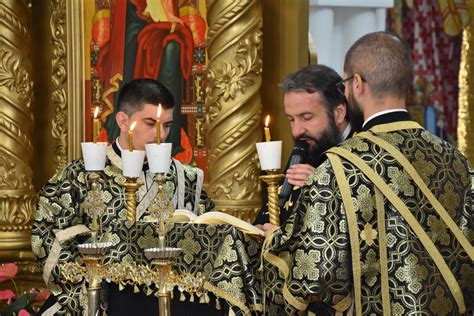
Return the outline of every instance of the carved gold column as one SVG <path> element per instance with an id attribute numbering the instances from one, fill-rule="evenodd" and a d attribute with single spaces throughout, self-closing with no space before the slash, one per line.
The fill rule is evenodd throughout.
<path id="1" fill-rule="evenodd" d="M 262 119 L 260 94 L 262 63 L 262 12 L 260 0 L 216 0 L 207 2 L 208 40 L 208 71 L 209 87 L 206 104 L 208 116 L 207 137 L 209 151 L 208 170 L 209 177 L 208 192 L 216 204 L 217 209 L 251 221 L 261 206 L 259 171 L 255 143 L 261 141 L 263 124 Z"/>
<path id="2" fill-rule="evenodd" d="M 464 30 L 461 56 L 461 60 L 459 78 L 459 98 L 458 121 L 458 148 L 468 159 L 471 165 L 474 166 L 474 141 L 473 137 L 474 133 L 474 94 L 471 87 L 474 85 L 474 36 L 473 32 L 474 28 L 474 3 L 470 0 L 468 3 L 471 19 L 468 27 Z"/>
<path id="3" fill-rule="evenodd" d="M 33 150 L 31 135 L 33 130 L 32 95 L 33 88 L 31 55 L 31 2 L 26 0 L 21 1 L 13 0 L 1 0 L 0 5 L 0 21 L 2 25 L 0 33 L 0 177 L 0 261 L 32 259 L 30 248 L 31 242 L 30 235 L 32 218 L 36 203 L 36 194 L 33 186 L 32 157 Z"/>

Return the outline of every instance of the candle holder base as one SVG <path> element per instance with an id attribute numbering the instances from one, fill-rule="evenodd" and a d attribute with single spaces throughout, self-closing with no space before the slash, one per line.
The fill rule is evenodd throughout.
<path id="1" fill-rule="evenodd" d="M 78 250 L 83 256 L 83 261 L 86 267 L 87 278 L 89 282 L 87 290 L 88 294 L 88 316 L 96 316 L 99 309 L 101 283 L 103 271 L 100 271 L 104 268 L 100 266 L 100 262 L 103 256 L 108 253 L 112 245 L 110 242 L 104 242 L 100 243 L 87 243 L 78 245 Z"/>
<path id="2" fill-rule="evenodd" d="M 270 220 L 271 225 L 280 226 L 280 216 L 279 218 L 280 212 L 278 202 L 278 188 L 280 180 L 284 178 L 284 174 L 279 173 L 279 170 L 268 170 L 266 175 L 261 175 L 259 178 L 267 184 L 268 198 L 268 208 Z"/>
<path id="3" fill-rule="evenodd" d="M 175 276 L 172 270 L 175 260 L 181 252 L 181 248 L 165 247 L 162 248 L 153 248 L 145 249 L 145 256 L 150 260 L 152 260 L 159 272 L 159 289 L 157 294 L 159 307 L 159 316 L 171 316 L 171 293 L 173 286 Z"/>
<path id="4" fill-rule="evenodd" d="M 158 247 L 156 248 L 151 248 L 145 249 L 145 256 L 150 260 L 173 260 L 178 257 L 178 255 L 182 252 L 181 248 L 167 247 L 162 248 Z"/>

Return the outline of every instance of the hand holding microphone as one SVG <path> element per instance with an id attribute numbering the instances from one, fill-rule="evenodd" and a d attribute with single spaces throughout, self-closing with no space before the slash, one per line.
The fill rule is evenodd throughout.
<path id="1" fill-rule="evenodd" d="M 305 161 L 307 158 L 309 146 L 307 142 L 303 140 L 297 140 L 295 144 L 294 148 L 291 154 L 287 169 L 289 169 L 293 166 L 297 165 Z M 292 189 L 293 185 L 288 182 L 288 178 L 286 176 L 280 192 L 279 201 L 279 207 L 282 208 Z M 304 165 L 310 167 L 312 166 L 306 165 Z"/>
<path id="2" fill-rule="evenodd" d="M 290 185 L 302 187 L 310 175 L 314 172 L 315 168 L 311 165 L 305 163 L 303 164 L 298 164 L 294 165 L 289 169 L 287 170 L 286 175 L 287 180 Z"/>

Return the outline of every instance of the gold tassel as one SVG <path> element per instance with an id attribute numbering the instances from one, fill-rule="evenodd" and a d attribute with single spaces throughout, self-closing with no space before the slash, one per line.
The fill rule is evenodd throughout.
<path id="1" fill-rule="evenodd" d="M 124 288 L 123 284 L 121 283 L 119 283 L 119 289 L 121 292 Z"/>
<path id="2" fill-rule="evenodd" d="M 154 291 L 149 288 L 147 288 L 146 295 L 148 296 L 152 294 L 153 292 Z"/>
<path id="3" fill-rule="evenodd" d="M 207 292 L 206 292 L 204 296 L 205 300 L 205 303 L 209 304 L 210 300 L 210 298 Z"/>
<path id="4" fill-rule="evenodd" d="M 136 293 L 140 292 L 140 291 L 137 285 L 134 285 L 134 293 Z"/>
<path id="5" fill-rule="evenodd" d="M 221 306 L 220 302 L 218 298 L 216 298 L 216 308 L 217 310 L 221 310 Z"/>
<path id="6" fill-rule="evenodd" d="M 200 304 L 205 303 L 206 303 L 205 296 L 206 295 L 202 295 L 202 293 L 199 295 L 197 296 L 200 296 L 199 303 L 202 303 Z"/>
<path id="7" fill-rule="evenodd" d="M 181 292 L 180 299 L 180 301 L 185 301 L 186 299 L 184 293 L 185 292 Z"/>
<path id="8" fill-rule="evenodd" d="M 193 302 L 194 302 L 194 293 L 190 293 L 190 300 L 188 301 Z"/>

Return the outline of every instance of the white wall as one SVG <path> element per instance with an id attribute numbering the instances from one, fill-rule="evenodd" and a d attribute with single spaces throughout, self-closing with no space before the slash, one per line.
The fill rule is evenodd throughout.
<path id="1" fill-rule="evenodd" d="M 394 6 L 394 0 L 310 0 L 309 25 L 309 31 L 314 43 L 318 57 L 318 63 L 333 67 L 342 77 L 343 69 L 344 55 L 348 49 L 357 39 L 363 35 L 371 32 L 385 30 L 386 14 L 386 9 Z"/>

